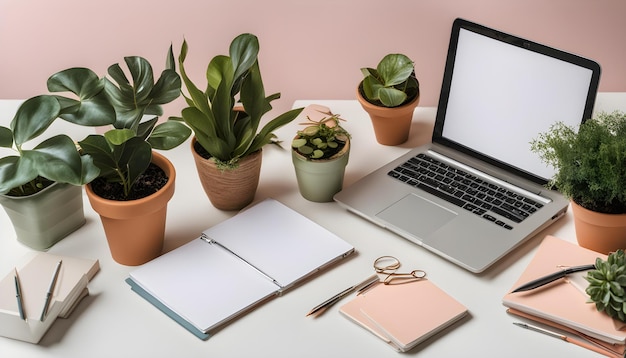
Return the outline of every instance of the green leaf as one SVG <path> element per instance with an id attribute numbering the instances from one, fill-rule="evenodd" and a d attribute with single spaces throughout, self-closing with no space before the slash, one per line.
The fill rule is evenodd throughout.
<path id="1" fill-rule="evenodd" d="M 251 34 L 241 34 L 234 39 L 231 43 L 229 51 L 233 68 L 235 69 L 233 77 L 237 78 L 241 76 L 256 63 L 259 50 L 259 45 L 258 38 Z"/>
<path id="2" fill-rule="evenodd" d="M 52 75 L 47 82 L 48 89 L 52 92 L 71 92 L 78 98 L 70 98 L 58 95 L 56 97 L 62 107 L 60 117 L 67 121 L 81 125 L 88 126 L 101 126 L 111 124 L 115 122 L 115 113 L 114 109 L 109 102 L 104 91 L 104 81 L 97 76 L 93 71 L 85 68 L 71 68 Z"/>
<path id="3" fill-rule="evenodd" d="M 99 174 L 99 169 L 94 165 L 90 157 L 81 157 L 72 139 L 65 135 L 58 135 L 47 140 L 38 145 L 34 149 L 23 152 L 23 157 L 29 159 L 37 168 L 39 175 L 53 181 L 65 183 L 69 183 L 73 185 L 83 185 L 95 179 Z"/>
<path id="4" fill-rule="evenodd" d="M 413 71 L 413 63 L 407 56 L 400 54 L 388 54 L 380 61 L 377 67 L 377 72 L 383 80 L 384 86 L 394 86 L 406 81 Z"/>
<path id="5" fill-rule="evenodd" d="M 8 128 L 1 126 L 0 127 L 0 147 L 8 148 L 12 148 L 13 144 L 13 135 L 12 131 Z"/>
<path id="6" fill-rule="evenodd" d="M 106 132 L 104 135 L 107 141 L 113 145 L 120 145 L 124 143 L 132 138 L 135 138 L 135 132 L 129 129 L 114 129 Z"/>
<path id="7" fill-rule="evenodd" d="M 407 96 L 403 91 L 398 90 L 394 88 L 380 88 L 378 94 L 379 92 L 380 101 L 387 107 L 395 107 L 400 105 L 406 100 Z"/>
<path id="8" fill-rule="evenodd" d="M 36 169 L 33 164 L 29 159 L 21 158 L 17 156 L 7 156 L 0 159 L 0 194 L 4 194 L 14 188 L 27 183 L 36 178 L 38 174 Z"/>
<path id="9" fill-rule="evenodd" d="M 148 141 L 154 149 L 168 150 L 174 148 L 183 143 L 191 134 L 191 129 L 182 123 L 174 121 L 167 121 L 156 126 Z"/>
<path id="10" fill-rule="evenodd" d="M 15 144 L 19 147 L 26 142 L 42 134 L 52 123 L 59 115 L 61 107 L 58 101 L 52 96 L 43 95 L 31 98 L 22 103 L 18 109 L 11 123 Z"/>

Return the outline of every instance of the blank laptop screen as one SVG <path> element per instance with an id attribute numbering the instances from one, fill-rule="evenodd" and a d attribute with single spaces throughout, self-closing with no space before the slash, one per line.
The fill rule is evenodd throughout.
<path id="1" fill-rule="evenodd" d="M 584 118 L 593 73 L 590 69 L 532 51 L 461 28 L 459 34 L 458 42 L 442 134 L 447 139 L 490 157 L 509 164 L 523 171 L 545 179 L 550 179 L 555 171 L 543 163 L 536 154 L 530 152 L 530 141 L 549 129 L 550 125 L 560 120 L 576 128 Z"/>

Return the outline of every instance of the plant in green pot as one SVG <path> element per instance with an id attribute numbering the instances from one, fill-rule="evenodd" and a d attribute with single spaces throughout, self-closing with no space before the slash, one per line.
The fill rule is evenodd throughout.
<path id="1" fill-rule="evenodd" d="M 574 216 L 577 239 L 581 246 L 606 254 L 626 247 L 626 113 L 618 111 L 611 113 L 601 113 L 594 118 L 586 121 L 577 128 L 569 127 L 560 122 L 555 124 L 546 132 L 531 142 L 531 150 L 538 153 L 545 163 L 555 168 L 556 172 L 550 184 L 570 199 Z"/>
<path id="2" fill-rule="evenodd" d="M 291 144 L 292 150 L 292 159 L 300 193 L 305 199 L 316 202 L 328 202 L 333 200 L 333 196 L 342 189 L 345 170 L 349 158 L 350 144 L 350 134 L 340 125 L 341 117 L 328 111 L 323 113 L 321 118 L 313 113 L 306 116 L 307 122 L 301 123 L 307 127 L 298 131 Z M 306 107 L 304 114 L 311 107 Z"/>
<path id="3" fill-rule="evenodd" d="M 360 68 L 364 77 L 357 88 L 357 98 L 365 111 L 369 114 L 374 130 L 377 141 L 384 145 L 398 145 L 403 143 L 408 139 L 414 110 L 419 102 L 419 83 L 415 75 L 413 60 L 402 54 L 388 54 L 381 59 L 376 68 Z"/>
<path id="4" fill-rule="evenodd" d="M 273 131 L 290 122 L 300 113 L 301 109 L 294 109 L 282 114 L 271 120 L 261 127 L 261 117 L 272 109 L 270 102 L 280 97 L 279 92 L 266 97 L 258 61 L 259 44 L 257 37 L 251 34 L 243 34 L 236 37 L 232 42 L 229 49 L 229 56 L 221 55 L 216 56 L 210 61 L 206 72 L 207 84 L 204 90 L 192 82 L 185 71 L 184 63 L 188 49 L 186 41 L 183 42 L 179 57 L 180 73 L 188 93 L 185 97 L 188 106 L 182 110 L 182 119 L 194 132 L 191 149 L 202 185 L 212 204 L 217 208 L 223 210 L 239 210 L 252 202 L 258 185 L 262 158 L 262 147 L 274 141 Z"/>
<path id="5" fill-rule="evenodd" d="M 171 102 L 180 95 L 180 78 L 175 70 L 172 52 L 170 47 L 166 68 L 155 82 L 152 67 L 146 59 L 134 56 L 124 58 L 133 82 L 131 82 L 118 64 L 111 65 L 107 72 L 110 77 L 103 78 L 105 96 L 114 113 L 113 128 L 102 134 L 92 134 L 79 142 L 82 152 L 93 158 L 94 163 L 100 170 L 100 175 L 85 187 L 92 207 L 100 215 L 112 256 L 119 263 L 127 265 L 140 265 L 160 255 L 163 245 L 167 204 L 173 195 L 176 173 L 173 164 L 154 149 L 167 150 L 182 144 L 192 133 L 187 126 L 177 121 L 158 122 L 158 116 L 162 114 L 162 105 Z M 65 71 L 64 80 L 70 80 L 75 69 Z"/>
<path id="6" fill-rule="evenodd" d="M 46 130 L 57 118 L 62 117 L 79 122 L 83 120 L 80 101 L 69 107 L 65 103 L 52 95 L 40 95 L 24 101 L 19 107 L 9 127 L 0 127 L 0 147 L 11 150 L 11 154 L 0 159 L 0 201 L 12 222 L 18 241 L 34 249 L 45 250 L 84 224 L 85 220 L 83 209 L 82 186 L 98 176 L 99 170 L 90 156 L 80 155 L 74 142 L 69 136 L 62 134 L 47 138 L 35 146 L 29 145 L 32 140 L 44 134 Z M 106 113 L 94 98 L 83 92 L 83 106 L 90 106 L 93 112 Z M 99 125 L 108 123 L 106 119 L 98 121 Z"/>

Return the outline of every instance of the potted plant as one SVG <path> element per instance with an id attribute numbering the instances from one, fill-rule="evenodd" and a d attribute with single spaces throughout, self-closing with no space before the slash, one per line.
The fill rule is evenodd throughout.
<path id="1" fill-rule="evenodd" d="M 80 101 L 70 105 L 51 95 L 42 95 L 31 98 L 21 104 L 10 124 L 10 128 L 0 126 L 0 147 L 11 149 L 15 152 L 0 159 L 0 201 L 12 222 L 18 241 L 36 250 L 45 250 L 84 224 L 85 220 L 83 209 L 82 192 L 81 186 L 98 176 L 99 170 L 94 164 L 90 156 L 80 155 L 74 142 L 69 136 L 62 134 L 48 138 L 32 148 L 29 142 L 43 134 L 46 130 L 57 118 L 61 117 L 80 122 L 84 117 L 83 106 L 90 106 L 94 112 L 99 112 L 102 108 L 98 103 L 98 98 L 87 93 L 88 88 L 75 90 L 82 95 L 82 108 Z M 102 125 L 107 123 L 106 117 L 101 117 L 97 124 Z"/>
<path id="2" fill-rule="evenodd" d="M 173 54 L 170 46 L 166 68 L 155 83 L 152 67 L 146 59 L 135 56 L 124 58 L 132 79 L 132 84 L 118 63 L 110 66 L 107 72 L 109 76 L 102 79 L 106 101 L 114 111 L 113 128 L 102 134 L 89 135 L 79 143 L 82 152 L 93 158 L 94 163 L 100 170 L 100 175 L 85 187 L 92 207 L 100 215 L 112 256 L 119 263 L 127 265 L 140 265 L 160 255 L 163 246 L 167 204 L 174 192 L 175 170 L 171 162 L 153 149 L 167 150 L 182 144 L 192 133 L 187 126 L 177 121 L 156 122 L 162 113 L 162 105 L 171 102 L 180 95 L 180 78 L 175 70 Z M 79 81 L 83 79 L 75 73 L 76 69 L 69 69 L 60 75 L 64 81 Z"/>
<path id="3" fill-rule="evenodd" d="M 576 237 L 581 246 L 606 254 L 621 248 L 626 248 L 626 113 L 617 111 L 612 113 L 600 113 L 596 118 L 585 121 L 577 130 L 560 122 L 553 125 L 549 130 L 531 142 L 531 150 L 539 154 L 543 161 L 557 170 L 550 184 L 570 199 L 575 221 Z"/>
<path id="4" fill-rule="evenodd" d="M 201 90 L 189 78 L 184 67 L 188 49 L 186 41 L 183 42 L 179 59 L 180 73 L 188 93 L 185 97 L 188 106 L 182 110 L 182 119 L 193 130 L 192 151 L 202 185 L 212 204 L 217 208 L 223 210 L 238 210 L 249 204 L 254 198 L 258 184 L 262 158 L 261 151 L 263 146 L 272 142 L 274 137 L 273 131 L 295 119 L 302 109 L 291 110 L 271 120 L 258 130 L 263 115 L 272 109 L 270 102 L 280 97 L 279 92 L 266 97 L 257 58 L 259 50 L 258 38 L 251 34 L 243 34 L 236 37 L 230 45 L 229 56 L 221 55 L 215 56 L 209 63 L 206 74 L 207 78 L 206 90 Z"/>
<path id="5" fill-rule="evenodd" d="M 316 118 L 311 115 L 306 115 L 307 121 L 301 124 L 307 126 L 303 129 L 298 131 L 291 144 L 292 148 L 292 157 L 300 193 L 305 199 L 316 202 L 328 202 L 333 200 L 333 196 L 342 189 L 345 169 L 349 159 L 350 143 L 350 135 L 340 124 L 341 119 L 339 115 L 329 112 L 319 112 L 324 115 L 320 118 Z"/>
<path id="6" fill-rule="evenodd" d="M 357 98 L 371 119 L 377 140 L 381 145 L 398 145 L 403 143 L 408 139 L 414 110 L 419 101 L 419 83 L 415 76 L 413 61 L 403 54 L 388 54 L 378 63 L 377 68 L 360 68 L 364 77 L 357 88 Z"/>

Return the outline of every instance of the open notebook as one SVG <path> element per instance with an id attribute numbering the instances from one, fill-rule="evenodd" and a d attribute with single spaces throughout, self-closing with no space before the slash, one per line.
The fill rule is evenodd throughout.
<path id="1" fill-rule="evenodd" d="M 267 299 L 283 292 L 320 270 L 352 253 L 354 248 L 336 235 L 275 200 L 268 199 L 203 232 L 200 237 L 132 271 L 127 281 L 135 291 L 201 339 L 207 339 L 211 331 Z"/>

